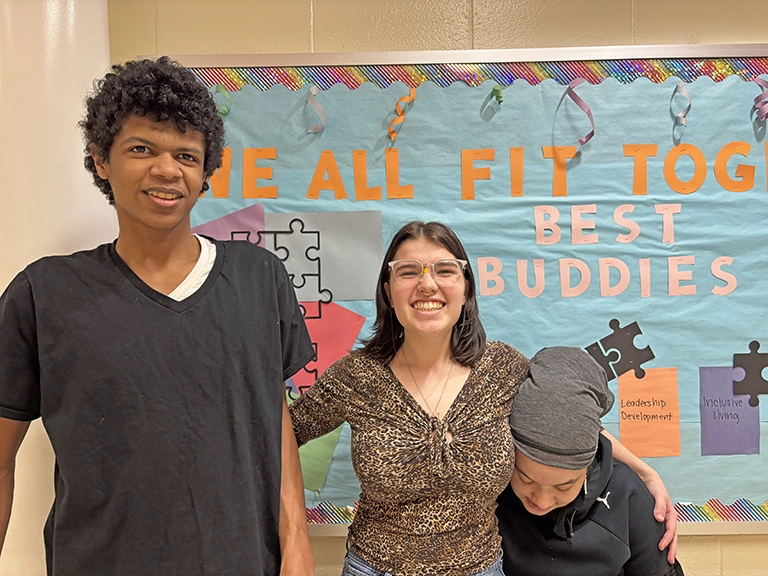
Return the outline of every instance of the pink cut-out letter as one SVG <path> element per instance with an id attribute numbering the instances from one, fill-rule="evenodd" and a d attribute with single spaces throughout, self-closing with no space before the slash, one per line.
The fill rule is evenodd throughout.
<path id="1" fill-rule="evenodd" d="M 629 204 L 623 204 L 616 208 L 613 215 L 615 223 L 628 229 L 630 231 L 625 234 L 620 234 L 616 237 L 616 241 L 620 243 L 631 243 L 639 236 L 640 228 L 636 222 L 624 218 L 624 214 L 633 212 L 636 206 Z"/>
<path id="2" fill-rule="evenodd" d="M 649 297 L 651 293 L 650 278 L 650 258 L 641 258 L 639 261 L 640 283 L 641 289 L 641 297 L 645 298 Z"/>
<path id="3" fill-rule="evenodd" d="M 681 204 L 659 204 L 654 206 L 656 213 L 662 215 L 662 242 L 665 244 L 670 243 L 668 244 L 674 243 L 674 226 L 673 215 L 681 213 Z"/>
<path id="4" fill-rule="evenodd" d="M 500 259 L 491 257 L 484 257 L 477 260 L 478 275 L 479 291 L 481 296 L 495 296 L 501 294 L 504 290 L 504 281 L 500 274 L 502 270 L 502 263 Z M 493 285 L 489 286 L 490 281 Z"/>
<path id="5" fill-rule="evenodd" d="M 601 296 L 610 297 L 618 295 L 625 291 L 629 285 L 630 279 L 630 274 L 628 266 L 622 260 L 615 258 L 599 258 L 599 271 Z M 610 269 L 613 268 L 619 271 L 619 281 L 614 287 L 610 286 Z"/>
<path id="6" fill-rule="evenodd" d="M 558 243 L 561 238 L 561 232 L 560 228 L 556 223 L 559 219 L 560 214 L 557 208 L 553 206 L 534 206 L 534 216 L 536 235 L 536 243 L 540 245 L 552 245 Z M 548 236 L 545 236 L 545 231 L 549 231 L 552 233 Z"/>
<path id="7" fill-rule="evenodd" d="M 589 268 L 585 262 L 575 258 L 563 258 L 559 260 L 560 267 L 561 297 L 573 297 L 584 293 L 589 286 L 591 280 L 591 276 Z M 571 271 L 574 268 L 580 272 L 580 282 L 573 288 L 570 283 Z"/>
<path id="8" fill-rule="evenodd" d="M 678 269 L 680 265 L 695 265 L 695 256 L 668 257 L 668 291 L 670 296 L 692 295 L 696 294 L 696 285 L 689 285 L 681 286 L 680 281 L 692 281 L 692 271 L 688 270 L 682 271 Z"/>
<path id="9" fill-rule="evenodd" d="M 544 259 L 534 259 L 533 261 L 535 284 L 533 287 L 529 287 L 527 278 L 528 260 L 517 260 L 517 267 L 518 287 L 522 295 L 528 298 L 535 298 L 541 295 L 545 287 Z"/>
<path id="10" fill-rule="evenodd" d="M 722 256 L 717 258 L 712 262 L 711 269 L 712 274 L 718 279 L 726 282 L 726 286 L 715 286 L 711 292 L 718 296 L 723 296 L 729 294 L 734 291 L 737 286 L 737 280 L 735 276 L 728 272 L 722 271 L 722 265 L 730 266 L 734 260 L 732 257 Z"/>
<path id="11" fill-rule="evenodd" d="M 591 205 L 571 206 L 571 219 L 572 237 L 571 242 L 573 245 L 582 244 L 594 244 L 598 243 L 598 236 L 596 233 L 588 234 L 584 234 L 584 230 L 594 230 L 595 226 L 594 219 L 585 220 L 581 218 L 583 214 L 596 214 L 596 204 L 589 204 Z"/>

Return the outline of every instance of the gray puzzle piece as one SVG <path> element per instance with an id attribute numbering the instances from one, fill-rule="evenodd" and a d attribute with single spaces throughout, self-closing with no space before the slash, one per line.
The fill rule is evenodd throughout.
<path id="1" fill-rule="evenodd" d="M 608 381 L 612 380 L 616 378 L 616 374 L 615 374 L 611 364 L 619 359 L 619 355 L 615 350 L 608 353 L 610 354 L 605 354 L 599 342 L 595 342 L 584 349 L 601 365 L 605 372 Z"/>
<path id="2" fill-rule="evenodd" d="M 276 254 L 283 261 L 300 302 L 318 302 L 327 303 L 331 301 L 333 296 L 329 290 L 322 288 L 321 264 L 318 252 L 320 245 L 320 232 L 306 229 L 304 222 L 298 218 L 291 220 L 286 230 L 269 230 L 259 233 L 260 238 L 266 239 L 265 247 Z"/>
<path id="3" fill-rule="evenodd" d="M 633 369 L 637 378 L 642 378 L 646 375 L 641 365 L 655 358 L 654 354 L 649 346 L 639 350 L 634 344 L 634 338 L 642 333 L 636 321 L 621 328 L 617 319 L 613 319 L 608 323 L 614 333 L 599 340 L 604 350 L 608 352 L 614 350 L 618 352 L 620 358 L 612 363 L 613 371 L 617 377 Z"/>
<path id="4" fill-rule="evenodd" d="M 759 406 L 759 394 L 768 394 L 768 382 L 762 376 L 762 372 L 768 365 L 768 353 L 762 353 L 758 352 L 760 345 L 756 340 L 749 343 L 750 354 L 733 354 L 733 368 L 742 368 L 744 371 L 744 377 L 738 381 L 734 379 L 733 386 L 733 391 L 734 395 L 750 395 L 749 405 L 753 407 Z"/>
<path id="5" fill-rule="evenodd" d="M 320 277 L 318 248 L 320 248 L 320 232 L 306 229 L 305 223 L 300 218 L 295 218 L 289 224 L 289 231 L 275 231 L 275 245 L 288 251 L 288 256 L 285 263 L 295 289 L 306 286 L 308 277 Z"/>

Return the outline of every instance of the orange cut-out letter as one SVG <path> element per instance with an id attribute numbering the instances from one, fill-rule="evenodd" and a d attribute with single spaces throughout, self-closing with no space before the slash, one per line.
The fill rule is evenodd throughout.
<path id="1" fill-rule="evenodd" d="M 718 296 L 723 296 L 729 294 L 734 291 L 737 286 L 737 278 L 732 274 L 722 270 L 722 266 L 731 266 L 734 260 L 732 257 L 721 256 L 715 259 L 711 265 L 711 273 L 718 279 L 726 282 L 726 286 L 715 286 L 711 292 Z"/>
<path id="2" fill-rule="evenodd" d="M 542 146 L 542 154 L 545 159 L 553 159 L 553 175 L 552 196 L 556 197 L 561 196 L 567 196 L 567 184 L 566 161 L 576 156 L 577 150 L 576 146 L 565 146 L 561 147 L 547 146 Z"/>
<path id="3" fill-rule="evenodd" d="M 589 286 L 591 279 L 591 274 L 589 268 L 585 262 L 575 258 L 563 258 L 559 260 L 560 270 L 561 294 L 564 298 L 577 296 L 585 292 Z M 574 288 L 570 282 L 572 268 L 578 270 L 580 274 L 580 279 L 578 284 Z"/>
<path id="4" fill-rule="evenodd" d="M 228 147 L 223 149 L 222 164 L 211 176 L 209 180 L 210 185 L 214 198 L 228 198 L 231 168 L 232 148 Z"/>
<path id="5" fill-rule="evenodd" d="M 511 197 L 523 197 L 524 169 L 524 147 L 515 147 L 509 149 L 510 161 L 510 181 Z"/>
<path id="6" fill-rule="evenodd" d="M 414 197 L 414 184 L 400 185 L 399 180 L 399 152 L 397 148 L 387 148 L 385 151 L 385 165 L 387 192 L 388 199 L 409 199 Z"/>
<path id="7" fill-rule="evenodd" d="M 475 191 L 474 184 L 476 179 L 489 180 L 491 177 L 491 171 L 489 166 L 474 168 L 474 161 L 478 160 L 493 161 L 495 157 L 495 151 L 491 148 L 486 149 L 462 150 L 461 157 L 462 183 L 462 200 L 475 200 Z"/>
<path id="8" fill-rule="evenodd" d="M 571 231 L 572 229 L 571 241 L 572 245 L 590 244 L 594 244 L 598 243 L 598 234 L 594 233 L 590 234 L 584 234 L 584 230 L 594 230 L 595 226 L 595 219 L 582 220 L 582 214 L 596 214 L 596 204 L 571 206 Z"/>
<path id="9" fill-rule="evenodd" d="M 381 186 L 372 187 L 368 187 L 367 176 L 367 154 L 365 150 L 353 150 L 353 171 L 355 190 L 355 201 L 376 200 L 382 200 Z"/>
<path id="10" fill-rule="evenodd" d="M 629 285 L 630 279 L 630 274 L 628 266 L 621 260 L 617 258 L 599 258 L 599 271 L 601 296 L 608 297 L 616 296 L 624 292 Z M 615 286 L 610 285 L 610 269 L 616 269 L 619 273 L 619 280 Z"/>
<path id="11" fill-rule="evenodd" d="M 263 159 L 276 160 L 276 148 L 271 148 L 243 148 L 243 198 L 271 198 L 273 199 L 278 197 L 278 187 L 273 185 L 260 187 L 257 183 L 257 179 L 272 179 L 274 170 L 270 167 L 260 167 L 256 165 L 256 159 Z"/>
<path id="12" fill-rule="evenodd" d="M 533 262 L 535 284 L 532 288 L 528 284 L 527 274 L 528 268 L 528 260 L 517 260 L 517 267 L 518 287 L 522 295 L 528 298 L 535 298 L 541 295 L 545 287 L 545 282 L 544 259 L 534 259 Z"/>
<path id="13" fill-rule="evenodd" d="M 696 285 L 680 285 L 681 281 L 692 281 L 692 270 L 680 270 L 678 266 L 685 265 L 695 265 L 695 256 L 691 255 L 690 256 L 668 257 L 668 290 L 669 296 L 696 295 Z"/>
<path id="14" fill-rule="evenodd" d="M 632 195 L 647 195 L 647 158 L 657 156 L 658 144 L 628 144 L 623 146 L 625 157 L 634 157 L 633 182 Z"/>
<path id="15" fill-rule="evenodd" d="M 561 238 L 561 228 L 556 224 L 559 219 L 560 214 L 557 208 L 553 206 L 542 205 L 534 207 L 534 215 L 536 243 L 540 245 L 548 245 L 557 244 Z M 545 236 L 546 231 L 552 232 L 549 236 Z"/>
<path id="16" fill-rule="evenodd" d="M 743 192 L 749 190 L 754 186 L 755 166 L 742 164 L 737 164 L 735 172 L 735 179 L 730 177 L 727 170 L 727 165 L 730 158 L 735 155 L 740 155 L 746 158 L 751 150 L 751 145 L 746 142 L 737 141 L 725 145 L 719 152 L 716 157 L 714 169 L 715 176 L 718 182 L 725 190 L 733 192 Z"/>
<path id="17" fill-rule="evenodd" d="M 314 174 L 307 192 L 306 197 L 310 199 L 318 200 L 320 190 L 330 190 L 334 192 L 334 196 L 336 200 L 348 198 L 347 196 L 341 175 L 336 162 L 334 154 L 331 150 L 324 150 L 321 154 Z"/>
<path id="18" fill-rule="evenodd" d="M 667 185 L 674 191 L 680 194 L 691 194 L 700 188 L 703 184 L 706 178 L 706 160 L 704 155 L 699 148 L 691 144 L 681 144 L 672 148 L 665 158 L 663 171 Z M 694 173 L 690 180 L 686 182 L 679 179 L 676 173 L 676 168 L 677 160 L 682 156 L 688 156 L 694 162 Z"/>
<path id="19" fill-rule="evenodd" d="M 495 296 L 501 294 L 504 290 L 504 281 L 500 274 L 502 270 L 502 263 L 500 259 L 491 257 L 484 257 L 477 260 L 479 292 L 481 296 Z M 489 282 L 494 283 L 489 286 Z"/>

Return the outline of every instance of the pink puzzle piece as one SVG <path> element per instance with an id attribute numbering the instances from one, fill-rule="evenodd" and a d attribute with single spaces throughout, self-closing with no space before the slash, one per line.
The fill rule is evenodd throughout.
<path id="1" fill-rule="evenodd" d="M 192 232 L 211 237 L 218 240 L 243 240 L 263 246 L 265 245 L 259 234 L 264 231 L 265 225 L 264 208 L 260 203 L 250 206 L 193 228 Z"/>
<path id="2" fill-rule="evenodd" d="M 310 363 L 302 370 L 293 376 L 294 383 L 299 392 L 303 392 L 312 385 L 318 376 L 337 360 L 348 354 L 354 345 L 366 318 L 356 313 L 335 303 L 301 302 L 302 306 L 314 309 L 320 307 L 322 312 L 315 318 L 306 317 L 305 321 L 312 341 L 315 345 L 317 354 L 316 360 Z"/>

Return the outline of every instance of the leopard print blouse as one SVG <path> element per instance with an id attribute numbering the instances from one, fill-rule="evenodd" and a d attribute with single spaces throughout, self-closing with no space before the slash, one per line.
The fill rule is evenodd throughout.
<path id="1" fill-rule="evenodd" d="M 512 347 L 500 342 L 489 342 L 442 421 L 429 415 L 398 381 L 388 364 L 356 351 L 332 365 L 291 407 L 294 430 L 300 446 L 348 421 L 352 431 L 352 462 L 362 488 L 357 511 L 349 532 L 349 545 L 355 553 L 374 567 L 395 575 L 467 576 L 491 566 L 502 553 L 495 512 L 496 498 L 508 484 L 513 470 L 514 456 L 509 420 L 513 397 L 528 372 L 528 360 Z M 448 430 L 453 438 L 447 441 Z"/>

